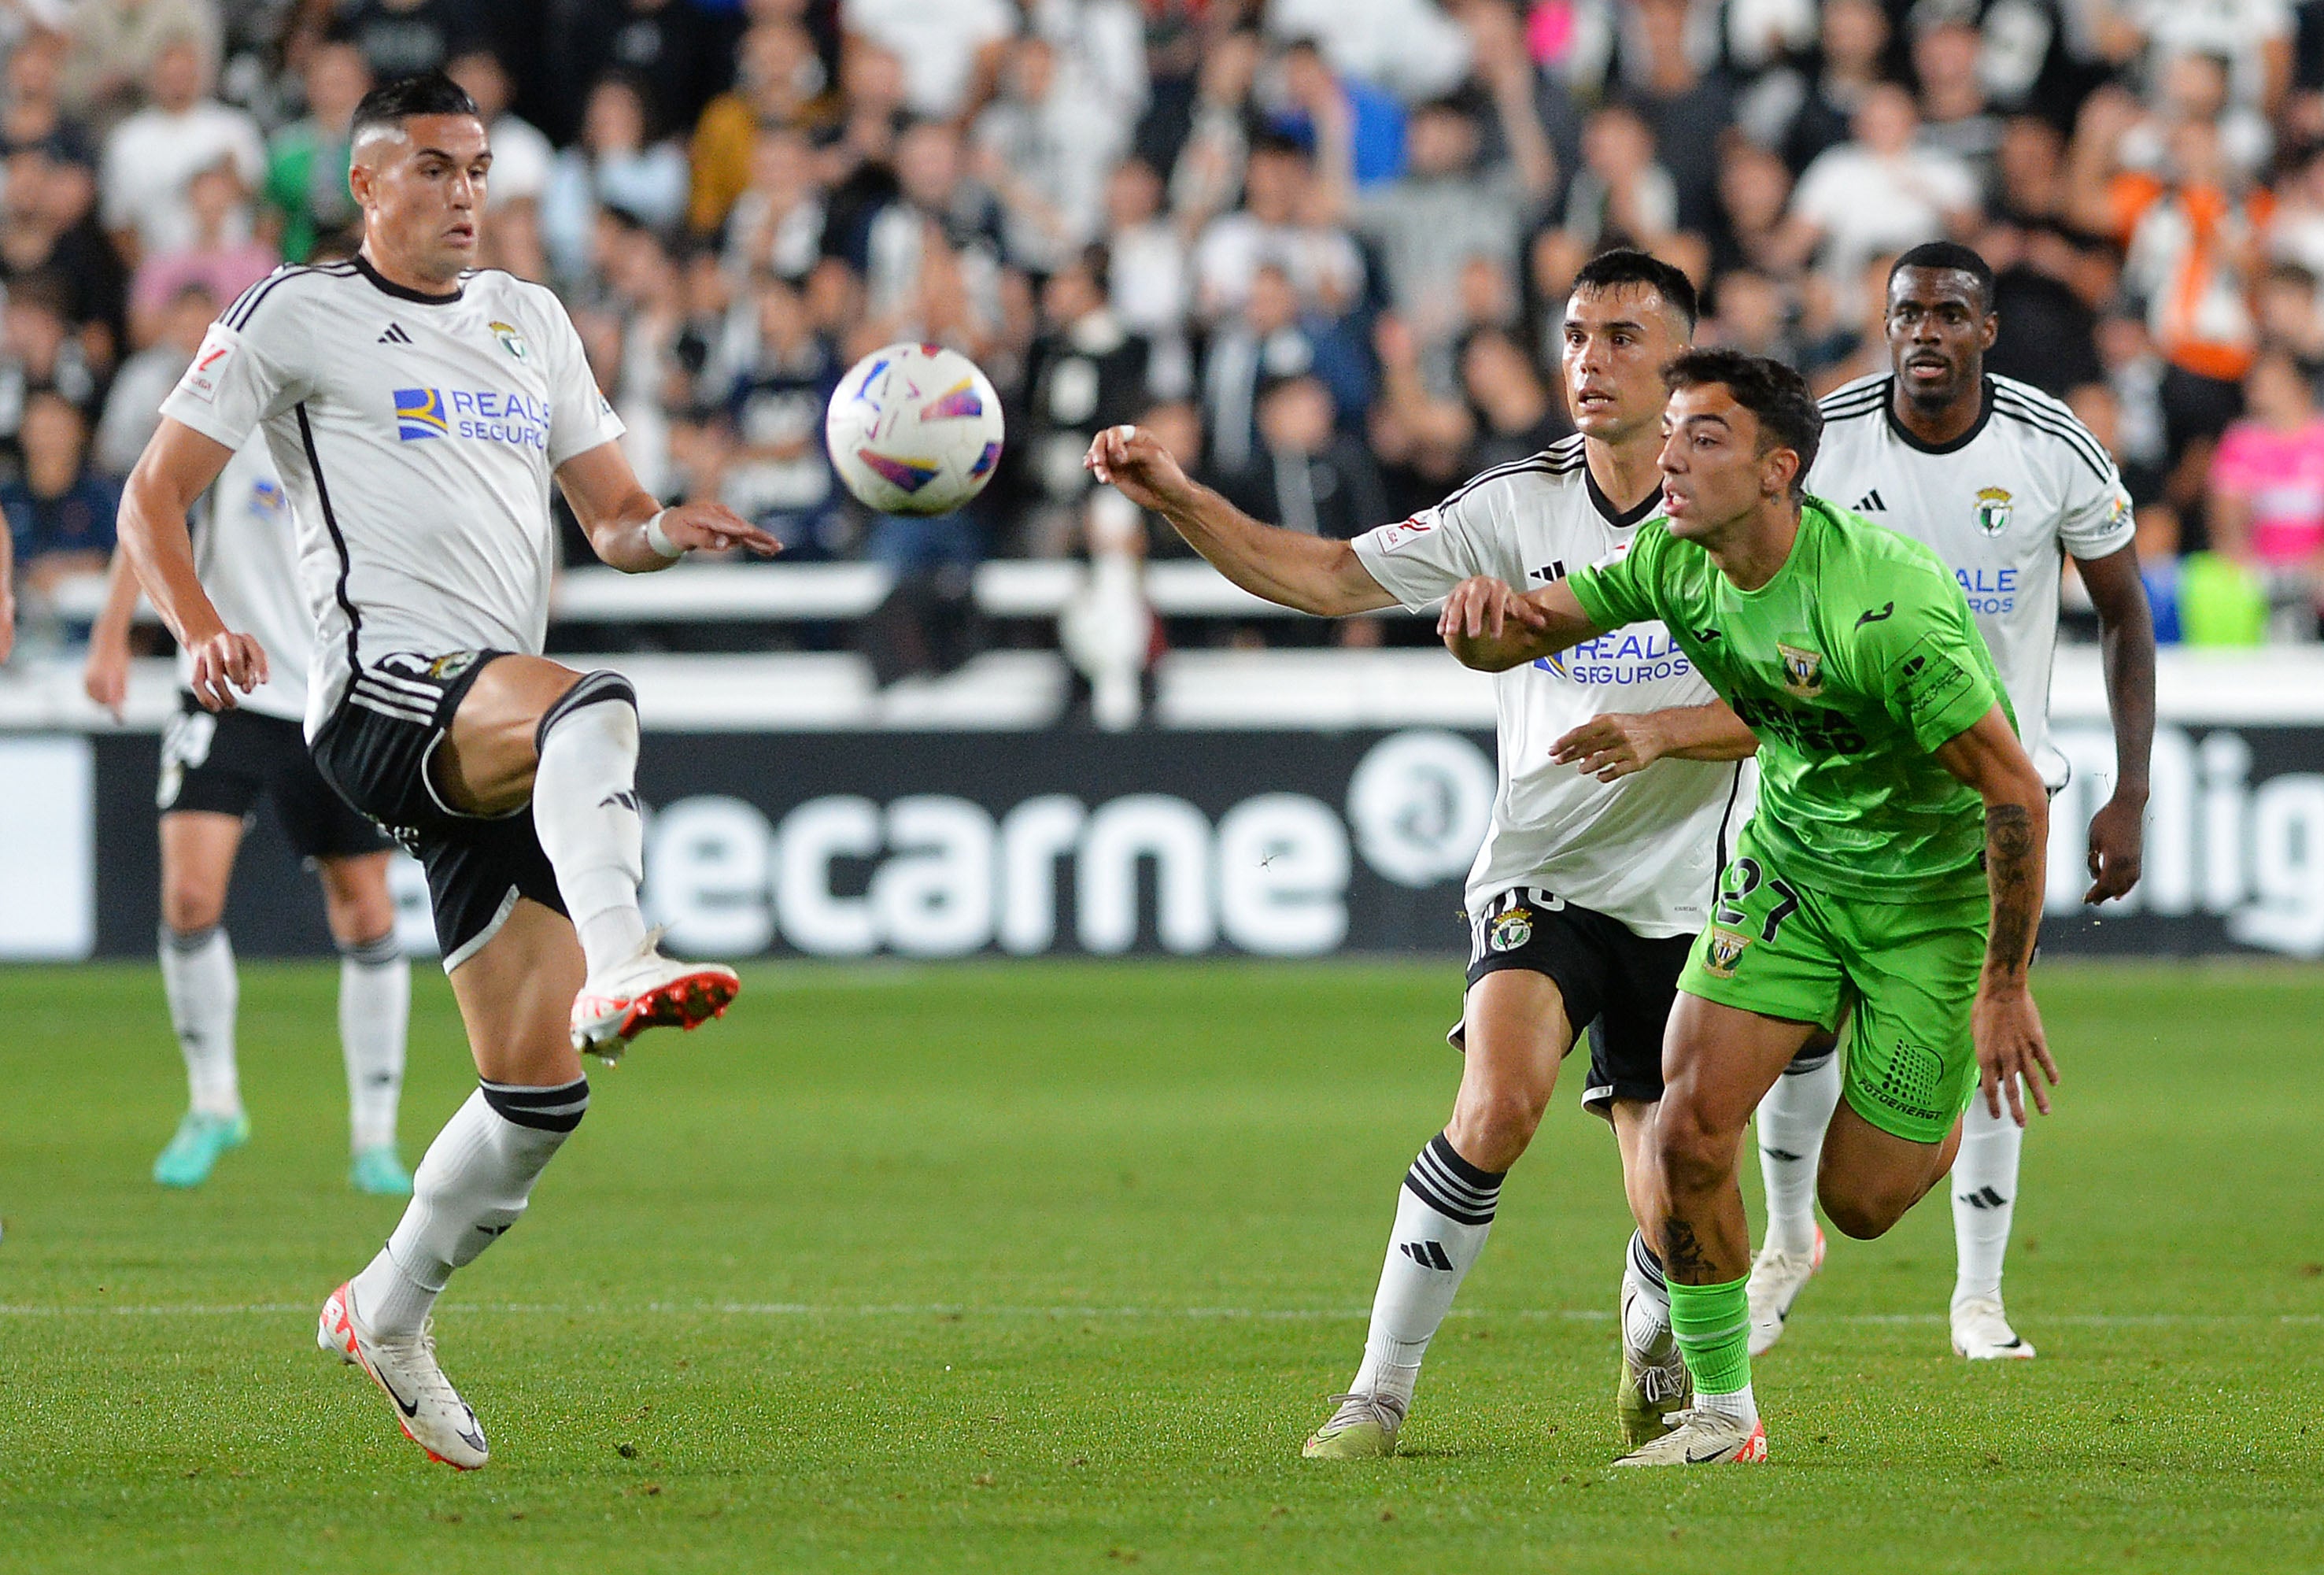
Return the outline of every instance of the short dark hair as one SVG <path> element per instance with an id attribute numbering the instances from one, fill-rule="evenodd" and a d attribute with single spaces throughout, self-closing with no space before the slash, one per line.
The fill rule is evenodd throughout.
<path id="1" fill-rule="evenodd" d="M 1797 454 L 1800 463 L 1790 487 L 1794 501 L 1804 494 L 1804 479 L 1819 450 L 1823 419 L 1803 375 L 1783 362 L 1724 348 L 1693 348 L 1682 353 L 1664 371 L 1665 386 L 1673 391 L 1715 384 L 1725 386 L 1738 404 L 1751 411 L 1761 425 L 1763 453 L 1772 447 L 1788 447 Z"/>
<path id="2" fill-rule="evenodd" d="M 1990 264 L 1975 249 L 1951 241 L 1936 241 L 1916 245 L 1899 255 L 1892 265 L 1886 280 L 1891 287 L 1898 273 L 1908 268 L 1951 271 L 1968 273 L 1977 281 L 1983 311 L 1993 311 L 1996 295 L 1996 274 Z"/>
<path id="3" fill-rule="evenodd" d="M 1589 260 L 1575 274 L 1574 290 L 1601 290 L 1628 285 L 1644 285 L 1659 292 L 1665 303 L 1683 317 L 1691 333 L 1699 319 L 1699 300 L 1693 284 L 1683 271 L 1643 252 L 1627 247 L 1606 250 Z"/>
<path id="4" fill-rule="evenodd" d="M 366 132 L 378 125 L 400 129 L 403 121 L 411 116 L 451 115 L 482 117 L 472 97 L 441 69 L 432 69 L 374 86 L 359 102 L 350 123 L 350 141 L 358 143 Z"/>

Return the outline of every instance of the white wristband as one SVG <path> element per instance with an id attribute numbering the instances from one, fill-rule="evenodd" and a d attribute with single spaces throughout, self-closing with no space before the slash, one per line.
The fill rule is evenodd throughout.
<path id="1" fill-rule="evenodd" d="M 662 521 L 669 510 L 665 509 L 656 512 L 645 524 L 644 533 L 647 543 L 658 556 L 673 561 L 684 557 L 688 549 L 673 542 L 663 530 Z"/>

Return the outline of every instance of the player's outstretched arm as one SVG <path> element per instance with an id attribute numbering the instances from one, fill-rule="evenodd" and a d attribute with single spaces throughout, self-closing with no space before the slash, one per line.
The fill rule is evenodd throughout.
<path id="1" fill-rule="evenodd" d="M 193 659 L 192 688 L 198 702 L 212 712 L 231 709 L 237 704 L 235 692 L 249 693 L 268 678 L 267 656 L 254 637 L 226 629 L 198 580 L 187 521 L 189 509 L 208 489 L 232 456 L 233 449 L 166 415 L 125 483 L 116 526 L 120 549 L 166 625 Z"/>
<path id="2" fill-rule="evenodd" d="M 1350 544 L 1263 524 L 1240 511 L 1217 493 L 1190 479 L 1161 443 L 1143 428 L 1118 425 L 1099 432 L 1084 459 L 1084 467 L 1141 507 L 1162 515 L 1194 549 L 1236 585 L 1271 603 L 1320 616 L 1344 616 L 1395 606 L 1397 600 L 1370 574 Z"/>
<path id="3" fill-rule="evenodd" d="M 2098 617 L 2104 673 L 2116 751 L 2116 783 L 2113 795 L 2093 817 L 2089 831 L 2089 870 L 2094 880 L 2082 900 L 2090 905 L 2127 895 L 2140 877 L 2143 859 L 2143 834 L 2155 715 L 2155 643 L 2151 611 L 2133 545 L 2114 553 L 2076 564 Z"/>
<path id="4" fill-rule="evenodd" d="M 131 626 L 141 587 L 124 550 L 116 549 L 109 565 L 106 601 L 91 629 L 84 670 L 84 690 L 92 701 L 110 713 L 116 723 L 122 720 L 130 657 L 129 640 Z"/>
<path id="5" fill-rule="evenodd" d="M 780 541 L 715 501 L 697 501 L 665 508 L 641 485 L 617 442 L 608 442 L 570 456 L 554 472 L 560 487 L 600 560 L 626 573 L 644 573 L 667 568 L 692 550 L 746 550 L 768 557 L 782 550 Z"/>
<path id="6" fill-rule="evenodd" d="M 1528 595 L 1520 594 L 1497 577 L 1479 575 L 1461 583 L 1445 598 L 1437 630 L 1451 652 L 1465 666 L 1489 672 L 1502 671 L 1563 650 L 1604 631 L 1593 623 L 1568 585 L 1562 582 Z"/>
<path id="7" fill-rule="evenodd" d="M 1758 739 L 1724 701 L 1714 700 L 1703 705 L 1669 708 L 1646 714 L 1609 714 L 1598 716 L 1569 732 L 1552 745 L 1551 757 L 1556 763 L 1572 765 L 1606 783 L 1635 773 L 1665 758 L 1715 762 L 1744 760 L 1757 753 Z"/>
<path id="8" fill-rule="evenodd" d="M 2051 1110 L 2043 1078 L 2054 1087 L 2059 1078 L 2027 981 L 2043 898 L 2048 825 L 2047 793 L 2004 709 L 1997 704 L 1969 729 L 1940 747 L 1934 756 L 1946 769 L 1981 796 L 1986 808 L 1986 865 L 1991 907 L 1987 949 L 1974 1009 L 1973 1029 L 1983 1096 L 1990 1114 L 1999 1117 L 2005 1098 L 2011 1116 L 2021 1127 L 2025 1120 L 2019 1079 L 2043 1114 Z"/>

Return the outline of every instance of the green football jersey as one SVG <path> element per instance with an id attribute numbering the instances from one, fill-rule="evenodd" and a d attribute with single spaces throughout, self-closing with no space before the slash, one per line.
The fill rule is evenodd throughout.
<path id="1" fill-rule="evenodd" d="M 1772 580 L 1754 592 L 1736 587 L 1700 545 L 1673 538 L 1662 518 L 1641 526 L 1627 554 L 1573 575 L 1569 582 L 1591 620 L 1608 631 L 1636 622 L 1659 619 L 1707 679 L 1760 739 L 1761 785 L 1755 831 L 1784 869 L 1834 892 L 1870 897 L 1950 896 L 1984 889 L 1982 801 L 1932 757 L 1998 703 L 2015 723 L 1957 580 L 1928 547 L 1810 496 L 1791 555 Z"/>

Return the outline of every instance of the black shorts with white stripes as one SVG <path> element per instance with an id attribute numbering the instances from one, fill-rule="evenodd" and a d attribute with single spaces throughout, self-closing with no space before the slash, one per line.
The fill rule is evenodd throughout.
<path id="1" fill-rule="evenodd" d="M 180 713 L 164 732 L 155 802 L 161 813 L 218 813 L 247 820 L 262 796 L 270 799 L 290 845 L 302 860 L 324 860 L 383 852 L 389 845 L 374 825 L 343 801 L 319 777 L 298 722 L 241 709 L 212 714 L 189 692 L 181 694 Z"/>
<path id="2" fill-rule="evenodd" d="M 444 802 L 432 778 L 433 757 L 462 701 L 485 666 L 506 652 L 485 649 L 439 654 L 393 652 L 360 671 L 313 742 L 315 766 L 337 793 L 417 857 L 425 870 L 441 955 L 448 973 L 495 935 L 520 896 L 565 913 L 555 873 L 540 844 L 530 806 L 503 816 L 487 817 L 461 813 Z"/>
<path id="3" fill-rule="evenodd" d="M 1603 913 L 1579 907 L 1538 888 L 1516 888 L 1490 898 L 1480 919 L 1471 921 L 1472 948 L 1466 981 L 1471 987 L 1491 972 L 1514 969 L 1542 973 L 1558 987 L 1569 1023 L 1587 1031 L 1591 1047 L 1589 1075 L 1582 1096 L 1584 1108 L 1605 1117 L 1615 1100 L 1657 1101 L 1663 1094 L 1662 1046 L 1678 979 L 1695 936 L 1644 937 Z M 1461 1045 L 1459 1026 L 1448 1037 Z"/>

